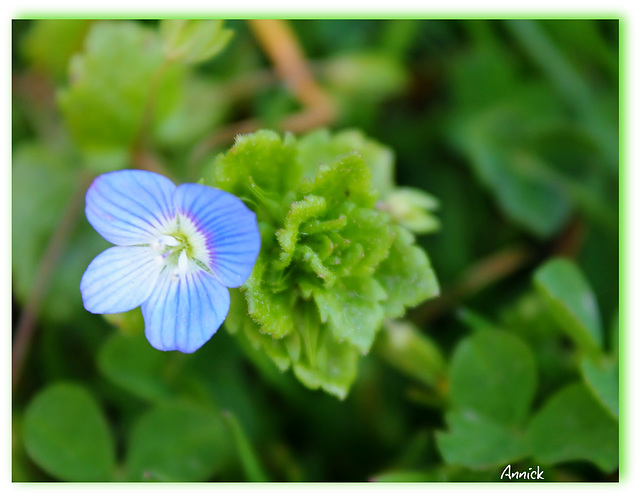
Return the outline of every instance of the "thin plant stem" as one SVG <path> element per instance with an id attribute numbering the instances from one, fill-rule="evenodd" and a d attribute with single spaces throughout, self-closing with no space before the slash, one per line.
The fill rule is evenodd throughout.
<path id="1" fill-rule="evenodd" d="M 12 350 L 12 383 L 14 391 L 20 380 L 27 356 L 33 342 L 37 320 L 43 300 L 46 295 L 52 277 L 66 245 L 75 227 L 83 205 L 84 195 L 93 178 L 93 174 L 83 171 L 80 175 L 75 191 L 68 203 L 62 217 L 48 243 L 38 269 L 32 290 L 26 302 L 17 325 Z"/>

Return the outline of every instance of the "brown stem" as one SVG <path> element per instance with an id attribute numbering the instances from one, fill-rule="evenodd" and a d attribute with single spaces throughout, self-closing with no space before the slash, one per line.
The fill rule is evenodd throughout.
<path id="1" fill-rule="evenodd" d="M 316 81 L 295 34 L 285 20 L 248 20 L 249 25 L 258 41 L 272 62 L 276 72 L 303 107 L 302 111 L 285 117 L 280 125 L 276 126 L 278 130 L 299 133 L 319 126 L 326 125 L 335 119 L 337 111 L 334 104 L 328 95 Z M 189 164 L 196 166 L 213 148 L 232 141 L 238 134 L 249 133 L 257 130 L 263 125 L 259 119 L 248 119 L 223 128 L 208 136 L 195 147 Z M 262 77 L 265 83 L 273 81 L 266 72 Z"/>
<path id="2" fill-rule="evenodd" d="M 294 96 L 306 107 L 314 107 L 325 106 L 329 108 L 333 106 L 328 96 L 316 82 L 309 66 L 306 61 L 301 47 L 294 32 L 286 21 L 280 20 L 264 19 L 266 20 L 248 20 L 251 29 L 275 67 L 276 71 L 287 84 Z"/>
<path id="3" fill-rule="evenodd" d="M 35 327 L 42 302 L 46 293 L 52 276 L 62 253 L 73 231 L 83 204 L 84 195 L 94 176 L 87 172 L 83 172 L 80 176 L 76 189 L 68 204 L 60 221 L 50 239 L 40 263 L 31 293 L 29 295 L 17 325 L 12 351 L 12 383 L 14 391 L 20 380 L 25 361 L 34 338 Z"/>

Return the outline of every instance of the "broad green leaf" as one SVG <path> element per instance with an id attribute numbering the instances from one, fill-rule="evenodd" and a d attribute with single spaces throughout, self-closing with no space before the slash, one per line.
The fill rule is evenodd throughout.
<path id="1" fill-rule="evenodd" d="M 618 419 L 619 407 L 619 366 L 618 361 L 607 357 L 595 362 L 587 357 L 584 357 L 581 363 L 581 370 L 587 384 L 595 395 L 614 416 Z"/>
<path id="2" fill-rule="evenodd" d="M 154 138 L 161 144 L 171 147 L 182 147 L 191 145 L 212 129 L 221 124 L 227 115 L 231 103 L 216 85 L 207 80 L 190 75 L 184 82 L 176 104 L 169 112 L 156 122 L 154 129 Z"/>
<path id="3" fill-rule="evenodd" d="M 554 169 L 535 153 L 536 137 L 544 135 L 558 128 L 558 101 L 542 86 L 524 86 L 510 99 L 501 100 L 470 115 L 464 114 L 455 118 L 452 127 L 452 139 L 468 158 L 469 162 L 480 182 L 486 186 L 495 197 L 500 208 L 508 218 L 537 237 L 547 238 L 563 226 L 568 219 L 571 211 L 571 202 L 563 184 L 548 171 Z"/>
<path id="4" fill-rule="evenodd" d="M 453 407 L 465 412 L 470 411 L 487 421 L 506 426 L 520 426 L 527 416 L 537 384 L 534 358 L 528 347 L 517 337 L 504 331 L 488 329 L 480 329 L 460 343 L 454 353 L 449 373 L 450 381 L 450 396 Z"/>
<path id="5" fill-rule="evenodd" d="M 158 401 L 169 397 L 170 391 L 164 377 L 167 361 L 167 354 L 154 349 L 150 346 L 143 334 L 129 336 L 118 333 L 114 333 L 103 345 L 98 356 L 98 366 L 102 374 L 115 384 L 127 391 L 147 401 Z"/>
<path id="6" fill-rule="evenodd" d="M 603 342 L 600 315 L 595 297 L 588 283 L 579 268 L 572 262 L 566 259 L 556 258 L 545 263 L 542 267 L 538 268 L 534 276 L 535 287 L 545 300 L 551 313 L 561 328 L 575 343 L 581 350 L 592 355 L 597 354 L 602 350 Z"/>
<path id="7" fill-rule="evenodd" d="M 553 464 L 572 461 L 590 461 L 606 472 L 612 472 L 618 465 L 618 423 L 600 402 L 596 400 L 585 384 L 573 384 L 566 387 L 550 398 L 536 414 L 528 427 L 529 442 L 535 459 L 542 464 Z"/>
<path id="8" fill-rule="evenodd" d="M 222 414 L 231 432 L 233 443 L 238 457 L 241 463 L 244 472 L 245 478 L 247 482 L 268 482 L 269 478 L 263 467 L 256 453 L 242 427 L 235 415 L 228 411 L 222 412 Z"/>
<path id="9" fill-rule="evenodd" d="M 160 22 L 160 32 L 165 44 L 165 53 L 167 58 L 171 60 L 179 59 L 189 63 L 197 63 L 205 61 L 222 51 L 231 39 L 233 31 L 223 28 L 224 20 L 207 20 L 197 19 L 193 20 L 181 19 L 165 19 Z"/>
<path id="10" fill-rule="evenodd" d="M 87 165 L 101 172 L 126 166 L 129 149 L 145 127 L 166 115 L 176 105 L 177 91 L 182 75 L 181 68 L 177 66 L 164 66 L 161 40 L 156 32 L 137 23 L 126 21 L 100 21 L 93 25 L 87 37 L 84 50 L 72 59 L 69 86 L 59 92 L 58 101 L 68 128 L 75 142 L 85 155 Z"/>
<path id="11" fill-rule="evenodd" d="M 28 34 L 21 44 L 25 56 L 36 68 L 52 76 L 56 79 L 63 79 L 67 74 L 69 61 L 73 54 L 80 51 L 84 39 L 92 21 L 81 19 L 42 19 L 34 20 Z"/>
<path id="12" fill-rule="evenodd" d="M 184 482 L 208 480 L 221 469 L 228 455 L 228 439 L 220 413 L 210 409 L 182 402 L 173 402 L 155 407 L 143 415 L 134 426 L 129 442 L 126 459 L 126 467 L 129 479 L 133 481 L 153 480 L 168 482 Z"/>
<path id="13" fill-rule="evenodd" d="M 67 383 L 56 383 L 39 392 L 27 407 L 24 420 L 23 433 L 25 445 L 29 456 L 43 469 L 60 480 L 89 482 L 111 480 L 115 466 L 115 446 L 104 415 L 92 395 L 83 386 Z"/>
<path id="14" fill-rule="evenodd" d="M 408 321 L 387 320 L 384 325 L 375 343 L 374 350 L 383 360 L 409 376 L 432 388 L 439 389 L 444 389 L 446 381 L 445 361 L 437 345 L 424 333 Z"/>
<path id="15" fill-rule="evenodd" d="M 528 456 L 529 450 L 524 433 L 505 426 L 470 410 L 449 412 L 446 416 L 449 432 L 437 432 L 436 437 L 439 448 L 446 462 L 452 465 L 460 465 L 474 469 L 483 469 L 507 464 Z"/>

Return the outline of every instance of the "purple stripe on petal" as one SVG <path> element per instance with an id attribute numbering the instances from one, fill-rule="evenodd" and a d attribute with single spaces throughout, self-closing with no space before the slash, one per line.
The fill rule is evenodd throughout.
<path id="1" fill-rule="evenodd" d="M 149 249 L 145 247 L 121 247 L 117 246 L 105 250 L 92 261 L 86 270 L 81 280 L 80 287 L 84 306 L 89 312 L 98 314 L 105 313 L 118 313 L 127 311 L 139 306 L 149 297 L 155 284 L 161 269 L 155 259 L 155 254 Z"/>
<path id="2" fill-rule="evenodd" d="M 146 243 L 159 227 L 165 224 L 175 216 L 172 199 L 176 187 L 170 180 L 158 174 L 146 171 L 134 170 L 123 170 L 103 174 L 95 179 L 87 192 L 85 212 L 88 220 L 97 232 L 109 242 L 119 245 L 130 245 Z"/>
<path id="3" fill-rule="evenodd" d="M 186 353 L 193 353 L 209 340 L 218 329 L 226 317 L 230 302 L 229 291 L 204 271 L 190 272 L 180 278 L 175 278 L 170 271 L 165 271 L 160 277 L 157 285 L 148 300 L 143 303 L 142 310 L 145 322 L 145 334 L 152 347 L 163 351 L 176 350 Z"/>
<path id="4" fill-rule="evenodd" d="M 250 275 L 259 253 L 261 241 L 255 214 L 240 200 L 232 194 L 206 186 L 197 184 L 184 184 L 177 187 L 174 197 L 175 206 L 180 213 L 192 219 L 195 226 L 205 239 L 206 248 L 209 254 L 210 268 L 220 282 L 228 287 L 237 287 L 243 284 Z"/>

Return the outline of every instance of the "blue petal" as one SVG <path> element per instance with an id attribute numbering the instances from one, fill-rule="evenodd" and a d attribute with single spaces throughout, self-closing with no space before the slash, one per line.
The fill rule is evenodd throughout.
<path id="1" fill-rule="evenodd" d="M 177 211 L 191 218 L 201 233 L 205 236 L 207 248 L 210 256 L 209 266 L 216 278 L 227 287 L 237 287 L 243 284 L 250 275 L 259 253 L 261 240 L 255 214 L 245 206 L 243 202 L 232 194 L 206 186 L 197 184 L 183 184 L 176 189 L 174 200 Z"/>
<path id="2" fill-rule="evenodd" d="M 174 277 L 171 270 L 165 270 L 161 275 L 149 299 L 142 304 L 142 310 L 145 323 L 145 334 L 152 347 L 163 351 L 178 350 L 185 353 L 191 353 L 197 350 L 213 336 L 227 316 L 230 303 L 229 291 L 205 271 L 189 272 L 178 278 Z"/>
<path id="3" fill-rule="evenodd" d="M 118 313 L 128 311 L 141 305 L 150 295 L 162 268 L 156 260 L 156 254 L 146 247 L 124 247 L 116 246 L 106 250 L 99 255 L 90 263 L 83 276 L 80 283 L 80 289 L 85 309 L 92 313 L 100 314 L 105 313 Z"/>
<path id="4" fill-rule="evenodd" d="M 94 180 L 87 192 L 85 213 L 89 222 L 100 235 L 108 241 L 117 245 L 131 245 L 148 243 L 150 237 L 155 235 L 156 229 L 170 220 L 174 215 L 172 197 L 176 186 L 168 179 L 156 173 L 138 170 L 123 170 L 102 174 Z"/>

